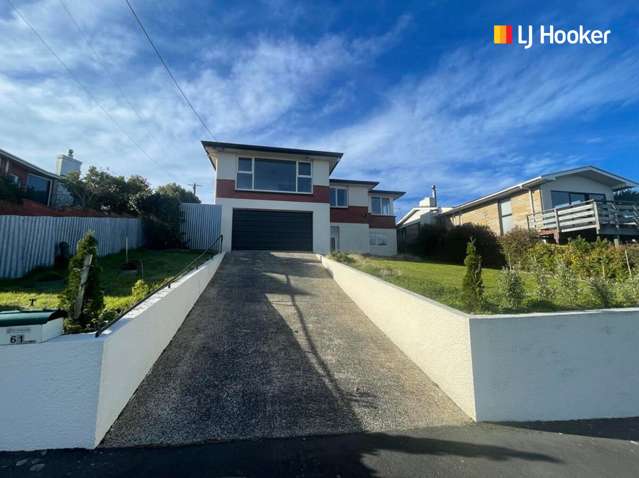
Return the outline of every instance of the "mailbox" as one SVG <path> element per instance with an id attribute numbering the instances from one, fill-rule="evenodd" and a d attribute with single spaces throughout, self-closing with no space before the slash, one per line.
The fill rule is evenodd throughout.
<path id="1" fill-rule="evenodd" d="M 59 310 L 34 310 L 22 311 L 15 310 L 0 312 L 0 345 L 11 345 L 30 344 L 44 342 L 60 335 L 63 333 L 63 319 L 67 316 L 66 312 Z"/>

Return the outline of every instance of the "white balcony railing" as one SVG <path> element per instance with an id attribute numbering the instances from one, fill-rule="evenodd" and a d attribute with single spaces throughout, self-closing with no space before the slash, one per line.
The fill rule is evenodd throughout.
<path id="1" fill-rule="evenodd" d="M 568 205 L 531 214 L 527 218 L 529 229 L 540 231 L 567 232 L 592 228 L 598 231 L 605 226 L 609 226 L 619 229 L 635 228 L 639 227 L 639 207 L 633 203 L 614 201 L 599 201 L 592 200 L 576 204 Z"/>

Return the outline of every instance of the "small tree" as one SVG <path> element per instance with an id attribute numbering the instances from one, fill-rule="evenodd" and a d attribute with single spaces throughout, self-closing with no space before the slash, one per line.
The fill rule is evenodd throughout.
<path id="1" fill-rule="evenodd" d="M 104 299 L 103 292 L 100 287 L 100 274 L 101 270 L 97 263 L 97 241 L 90 230 L 78 243 L 76 254 L 70 259 L 66 286 L 60 297 L 59 307 L 69 313 L 68 330 L 74 332 L 81 332 L 90 330 L 99 318 L 104 306 Z M 81 283 L 81 272 L 88 254 L 93 256 L 84 290 L 84 296 L 79 310 L 76 310 L 76 303 Z"/>
<path id="2" fill-rule="evenodd" d="M 521 307 L 525 298 L 525 290 L 522 279 L 515 269 L 503 268 L 498 279 L 498 285 L 502 298 L 502 305 L 508 309 L 515 310 Z"/>
<path id="3" fill-rule="evenodd" d="M 466 256 L 464 263 L 466 267 L 466 271 L 463 279 L 462 292 L 462 298 L 466 306 L 473 311 L 481 309 L 484 299 L 484 286 L 482 276 L 482 260 L 476 248 L 474 237 L 467 243 Z"/>

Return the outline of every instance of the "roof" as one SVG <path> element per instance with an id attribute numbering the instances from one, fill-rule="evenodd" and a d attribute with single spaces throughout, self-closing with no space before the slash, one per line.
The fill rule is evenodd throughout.
<path id="1" fill-rule="evenodd" d="M 372 188 L 378 185 L 380 183 L 376 181 L 355 180 L 341 179 L 336 179 L 330 178 L 328 183 L 345 184 L 362 185 L 369 186 Z"/>
<path id="2" fill-rule="evenodd" d="M 639 186 L 639 184 L 631 180 L 615 174 L 593 166 L 585 166 L 576 168 L 554 172 L 538 176 L 502 190 L 492 193 L 464 203 L 449 210 L 444 212 L 444 214 L 453 214 L 472 207 L 504 197 L 508 196 L 515 192 L 528 189 L 545 183 L 553 181 L 563 176 L 574 175 L 579 175 L 609 186 L 613 191 L 631 188 Z"/>
<path id="3" fill-rule="evenodd" d="M 227 149 L 245 151 L 255 151 L 271 153 L 302 155 L 308 156 L 325 157 L 335 160 L 331 167 L 331 172 L 344 154 L 340 152 L 334 152 L 319 150 L 313 150 L 290 148 L 259 145 L 255 145 L 234 143 L 213 141 L 202 141 L 202 144 L 205 149 L 208 147 L 222 150 Z M 215 169 L 215 165 L 209 156 L 209 157 Z"/>
<path id="4" fill-rule="evenodd" d="M 374 194 L 381 194 L 394 196 L 394 199 L 397 199 L 401 197 L 406 193 L 402 191 L 381 190 L 375 189 L 373 189 L 369 191 L 369 193 Z"/>
<path id="5" fill-rule="evenodd" d="M 39 167 L 4 150 L 0 148 L 0 156 L 3 156 L 22 165 L 23 166 L 51 179 L 62 179 L 57 175 L 47 171 Z"/>

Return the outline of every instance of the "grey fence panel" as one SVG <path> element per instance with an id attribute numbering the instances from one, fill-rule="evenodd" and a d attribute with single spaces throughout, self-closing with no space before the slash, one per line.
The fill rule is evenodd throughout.
<path id="1" fill-rule="evenodd" d="M 102 256 L 119 252 L 124 249 L 127 236 L 130 249 L 143 246 L 142 220 L 135 218 L 60 217 L 32 216 L 0 216 L 0 278 L 14 278 L 21 277 L 38 266 L 49 266 L 54 264 L 56 246 L 61 242 L 68 242 L 72 254 L 75 252 L 77 243 L 89 230 L 93 230 L 98 241 L 98 254 Z"/>
<path id="2" fill-rule="evenodd" d="M 210 247 L 221 233 L 221 222 L 222 206 L 210 204 L 197 204 L 183 203 L 181 206 L 183 221 L 181 225 L 181 232 L 183 233 L 186 244 L 189 249 L 197 249 L 201 250 Z"/>

